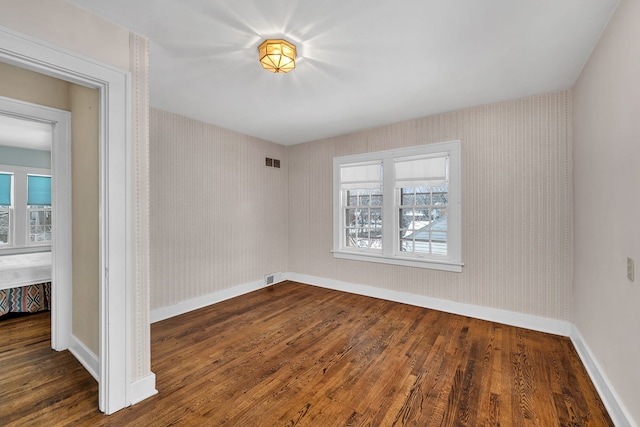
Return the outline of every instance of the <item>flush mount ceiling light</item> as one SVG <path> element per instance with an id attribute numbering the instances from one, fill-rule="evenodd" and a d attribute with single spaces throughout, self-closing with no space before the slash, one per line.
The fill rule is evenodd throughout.
<path id="1" fill-rule="evenodd" d="M 258 47 L 259 55 L 259 59 L 262 67 L 271 72 L 276 73 L 287 73 L 295 68 L 296 46 L 282 39 L 267 39 Z"/>

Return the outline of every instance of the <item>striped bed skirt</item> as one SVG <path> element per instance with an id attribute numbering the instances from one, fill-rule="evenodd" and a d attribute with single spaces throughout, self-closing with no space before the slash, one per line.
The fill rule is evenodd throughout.
<path id="1" fill-rule="evenodd" d="M 51 282 L 47 282 L 37 284 L 7 289 L 0 290 L 0 316 L 10 313 L 34 313 L 36 312 L 50 310 L 51 290 Z"/>

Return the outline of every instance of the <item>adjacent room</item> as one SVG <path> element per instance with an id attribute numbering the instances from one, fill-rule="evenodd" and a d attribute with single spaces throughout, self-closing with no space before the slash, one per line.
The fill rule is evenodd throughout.
<path id="1" fill-rule="evenodd" d="M 73 223 L 69 277 L 59 281 L 71 291 L 68 347 L 53 346 L 49 313 L 0 319 L 0 417 L 10 425 L 37 425 L 53 420 L 60 425 L 427 425 L 596 425 L 637 426 L 640 421 L 640 310 L 640 281 L 634 278 L 634 261 L 640 259 L 640 170 L 635 163 L 640 156 L 640 26 L 640 4 L 634 0 L 482 1 L 420 1 L 392 2 L 338 1 L 204 1 L 0 0 L 0 96 L 19 99 L 39 80 L 63 90 L 68 102 L 56 107 L 71 113 L 71 197 Z M 52 200 L 22 203 L 22 179 L 49 177 L 55 165 L 36 165 L 29 150 L 0 143 L 0 261 L 45 249 Z M 39 278 L 0 283 L 0 290 L 47 282 Z M 45 105 L 44 89 L 28 101 Z M 113 194 L 121 194 L 124 206 L 114 210 Z M 17 234 L 31 217 L 32 234 Z M 89 119 L 94 125 L 88 130 L 76 130 Z M 121 235 L 124 250 L 114 249 Z M 52 198 L 64 191 L 53 186 Z"/>

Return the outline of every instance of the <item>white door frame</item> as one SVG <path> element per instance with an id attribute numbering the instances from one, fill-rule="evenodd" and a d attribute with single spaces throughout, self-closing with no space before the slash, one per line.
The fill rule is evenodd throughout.
<path id="1" fill-rule="evenodd" d="M 100 267 L 99 290 L 99 407 L 101 411 L 110 414 L 129 405 L 131 382 L 129 369 L 131 356 L 131 350 L 128 324 L 132 318 L 129 311 L 130 285 L 128 280 L 129 256 L 127 214 L 130 191 L 128 178 L 130 141 L 130 73 L 0 26 L 0 61 L 77 84 L 98 89 L 100 94 L 99 123 L 99 263 Z"/>
<path id="2" fill-rule="evenodd" d="M 53 235 L 51 247 L 52 261 L 51 279 L 52 283 L 51 294 L 51 344 L 53 349 L 60 351 L 69 349 L 72 326 L 72 254 L 71 250 L 72 234 L 71 177 L 71 113 L 66 111 L 4 97 L 0 97 L 0 114 L 52 125 L 51 158 L 52 192 L 52 225 Z"/>

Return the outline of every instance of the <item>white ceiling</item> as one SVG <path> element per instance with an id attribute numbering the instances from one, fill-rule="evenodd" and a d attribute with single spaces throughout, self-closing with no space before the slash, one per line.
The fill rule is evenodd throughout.
<path id="1" fill-rule="evenodd" d="M 150 97 L 152 106 L 278 143 L 289 145 L 467 107 L 571 88 L 619 0 L 180 0 L 71 0 L 77 4 L 151 39 Z M 297 45 L 299 52 L 298 67 L 289 74 L 272 74 L 262 69 L 257 58 L 257 47 L 263 39 L 276 36 L 285 38 Z"/>
<path id="2" fill-rule="evenodd" d="M 0 114 L 0 146 L 8 146 L 47 151 L 51 151 L 52 132 L 52 128 L 50 124 L 43 123 L 16 118 Z"/>

